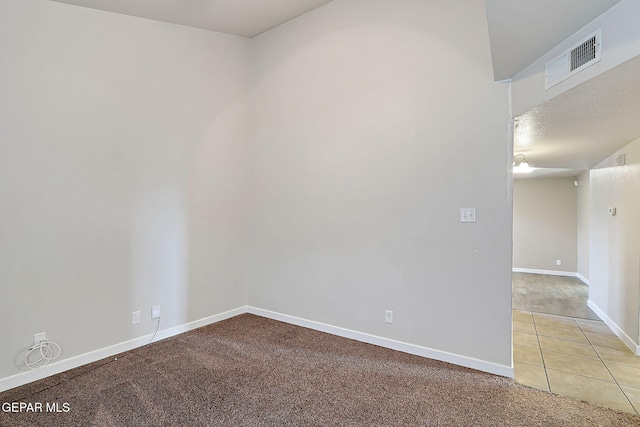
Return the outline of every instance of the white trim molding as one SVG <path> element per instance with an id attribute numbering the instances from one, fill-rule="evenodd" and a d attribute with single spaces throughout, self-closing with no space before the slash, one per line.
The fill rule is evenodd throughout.
<path id="1" fill-rule="evenodd" d="M 535 274 L 550 275 L 570 277 L 579 277 L 577 272 L 572 272 L 563 271 L 549 270 L 533 269 L 525 268 L 517 268 L 516 267 L 512 268 L 512 272 L 528 273 Z"/>
<path id="2" fill-rule="evenodd" d="M 375 345 L 406 353 L 450 363 L 497 375 L 513 378 L 514 374 L 513 366 L 501 365 L 490 362 L 398 341 L 292 316 L 248 306 L 243 306 L 222 313 L 160 331 L 156 335 L 154 342 L 177 335 L 204 326 L 234 317 L 241 314 L 248 313 L 358 341 Z M 0 392 L 4 391 L 75 368 L 123 353 L 148 344 L 153 334 L 140 337 L 80 355 L 59 361 L 32 371 L 27 371 L 8 377 L 0 379 Z"/>
<path id="3" fill-rule="evenodd" d="M 625 344 L 636 355 L 640 356 L 640 346 L 632 339 L 611 319 L 592 301 L 588 300 L 587 304 L 589 308 L 591 308 L 600 319 L 604 321 L 609 327 Z"/>
<path id="4" fill-rule="evenodd" d="M 590 280 L 582 275 L 583 274 L 577 273 L 576 277 L 582 281 L 584 283 L 588 285 L 590 285 Z"/>
<path id="5" fill-rule="evenodd" d="M 493 374 L 511 378 L 514 378 L 514 370 L 512 366 L 501 365 L 469 357 L 407 343 L 352 330 L 275 312 L 248 306 L 248 313 L 323 332 L 342 337 L 399 351 L 410 354 L 441 361 Z"/>
<path id="6" fill-rule="evenodd" d="M 0 379 L 0 392 L 1 392 L 76 368 L 91 363 L 123 353 L 148 344 L 153 335 L 153 333 L 90 352 L 56 362 L 37 369 L 23 372 L 4 378 Z M 247 307 L 241 307 L 232 310 L 160 331 L 156 335 L 154 342 L 204 326 L 218 322 L 247 312 Z"/>
<path id="7" fill-rule="evenodd" d="M 550 275 L 568 277 L 575 277 L 577 278 L 587 285 L 590 285 L 589 279 L 588 279 L 581 274 L 576 272 L 572 272 L 551 270 L 532 269 L 526 268 L 517 268 L 512 268 L 512 272 L 526 273 L 546 275 Z"/>

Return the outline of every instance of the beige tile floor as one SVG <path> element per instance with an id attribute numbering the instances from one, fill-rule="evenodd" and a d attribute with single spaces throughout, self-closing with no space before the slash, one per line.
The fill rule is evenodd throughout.
<path id="1" fill-rule="evenodd" d="M 513 350 L 515 377 L 516 382 L 532 387 L 557 394 L 571 397 L 632 413 L 640 414 L 640 357 L 634 355 L 612 331 L 601 321 L 524 311 L 513 310 Z"/>

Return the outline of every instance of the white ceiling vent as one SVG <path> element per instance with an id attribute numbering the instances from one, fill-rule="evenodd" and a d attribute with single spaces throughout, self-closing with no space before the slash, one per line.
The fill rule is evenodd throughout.
<path id="1" fill-rule="evenodd" d="M 545 90 L 563 81 L 573 75 L 594 64 L 600 60 L 601 54 L 601 31 L 600 29 L 595 32 L 562 54 L 547 63 L 545 67 Z"/>

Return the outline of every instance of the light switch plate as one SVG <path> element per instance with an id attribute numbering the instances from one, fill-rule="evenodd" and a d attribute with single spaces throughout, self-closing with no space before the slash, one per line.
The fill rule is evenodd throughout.
<path id="1" fill-rule="evenodd" d="M 461 208 L 460 211 L 460 222 L 465 223 L 475 223 L 476 221 L 476 209 L 474 208 Z"/>

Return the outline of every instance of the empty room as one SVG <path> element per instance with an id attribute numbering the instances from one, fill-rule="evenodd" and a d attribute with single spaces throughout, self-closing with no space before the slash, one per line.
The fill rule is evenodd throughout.
<path id="1" fill-rule="evenodd" d="M 526 359 L 533 383 L 518 380 L 519 339 L 543 341 L 536 332 L 516 330 L 525 310 L 514 306 L 513 268 L 521 267 L 549 273 L 546 266 L 514 264 L 515 163 L 522 167 L 521 152 L 534 170 L 571 169 L 586 186 L 574 187 L 576 216 L 575 260 L 565 266 L 589 281 L 588 307 L 635 358 L 639 341 L 638 141 L 640 129 L 629 128 L 623 139 L 612 136 L 606 152 L 585 153 L 580 165 L 566 163 L 565 140 L 553 142 L 558 150 L 535 150 L 547 142 L 520 144 L 526 119 L 561 104 L 569 111 L 573 91 L 602 94 L 590 87 L 640 58 L 640 5 L 636 0 L 515 2 L 510 0 L 129 0 L 0 0 L 0 426 L 60 425 L 476 425 L 631 425 L 640 423 L 640 387 L 614 380 L 629 406 L 618 406 L 538 385 L 558 369 Z M 545 68 L 596 32 L 597 55 L 549 84 Z M 626 115 L 612 102 L 608 104 L 614 118 Z M 537 310 L 529 307 L 531 323 L 535 329 Z M 599 128 L 620 125 L 602 120 Z"/>

